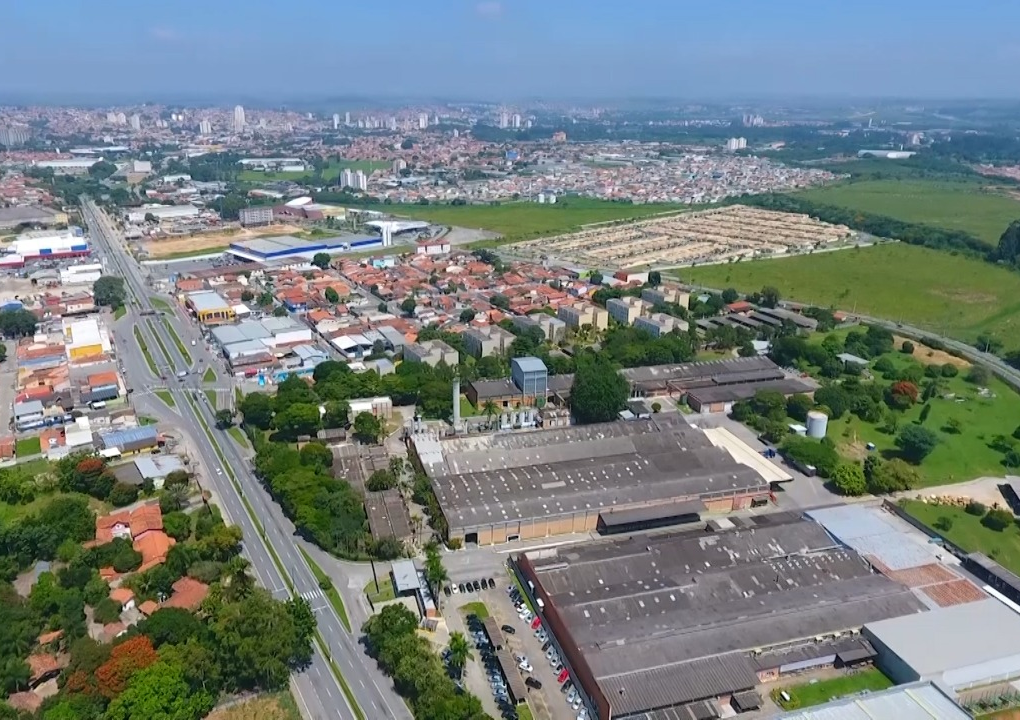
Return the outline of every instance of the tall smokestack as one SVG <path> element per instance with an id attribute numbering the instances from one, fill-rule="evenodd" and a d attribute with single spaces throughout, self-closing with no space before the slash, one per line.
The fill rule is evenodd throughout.
<path id="1" fill-rule="evenodd" d="M 455 431 L 459 431 L 461 422 L 460 411 L 460 384 L 459 377 L 455 377 L 453 381 L 452 393 L 453 411 L 453 427 Z"/>

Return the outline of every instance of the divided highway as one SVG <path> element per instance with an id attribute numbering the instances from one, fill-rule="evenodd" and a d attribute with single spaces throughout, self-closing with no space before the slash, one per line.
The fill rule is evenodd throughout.
<path id="1" fill-rule="evenodd" d="M 413 720 L 406 706 L 364 654 L 355 637 L 346 631 L 297 547 L 293 526 L 254 476 L 249 461 L 229 435 L 215 427 L 215 407 L 210 406 L 203 389 L 202 375 L 206 367 L 217 369 L 218 385 L 227 385 L 226 392 L 233 392 L 232 382 L 224 379 L 224 372 L 206 346 L 199 329 L 174 305 L 174 314 L 167 317 L 191 358 L 191 367 L 151 302 L 146 271 L 133 259 L 109 217 L 89 199 L 82 198 L 82 211 L 94 245 L 102 253 L 106 272 L 123 277 L 130 295 L 127 314 L 114 325 L 124 372 L 136 395 L 145 396 L 147 389 L 165 387 L 175 401 L 175 409 L 160 402 L 145 402 L 146 411 L 158 413 L 160 421 L 182 430 L 200 456 L 198 466 L 204 488 L 210 490 L 230 522 L 243 528 L 244 552 L 258 581 L 280 600 L 298 594 L 309 602 L 316 614 L 322 647 L 316 646 L 311 666 L 293 677 L 292 688 L 303 715 L 311 720 L 349 720 L 370 719 Z M 161 377 L 155 378 L 136 343 L 133 328 L 139 329 Z M 331 660 L 342 675 L 356 703 L 350 703 L 329 665 Z M 179 381 L 176 376 L 180 369 L 190 373 Z"/>

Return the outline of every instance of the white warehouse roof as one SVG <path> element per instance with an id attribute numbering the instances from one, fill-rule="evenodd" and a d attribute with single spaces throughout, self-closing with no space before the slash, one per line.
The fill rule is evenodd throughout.
<path id="1" fill-rule="evenodd" d="M 364 222 L 365 226 L 377 229 L 381 232 L 385 228 L 394 234 L 407 231 L 425 229 L 429 227 L 429 223 L 422 221 L 375 220 Z"/>
<path id="2" fill-rule="evenodd" d="M 887 690 L 835 700 L 818 706 L 779 715 L 776 720 L 874 720 L 878 718 L 893 718 L 897 720 L 967 720 L 971 716 L 952 699 L 933 684 L 925 682 L 898 686 Z"/>

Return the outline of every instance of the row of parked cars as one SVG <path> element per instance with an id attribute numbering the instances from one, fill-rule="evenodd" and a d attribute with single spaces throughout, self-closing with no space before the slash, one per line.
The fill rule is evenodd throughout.
<path id="1" fill-rule="evenodd" d="M 569 679 L 569 672 L 565 667 L 560 656 L 540 618 L 536 617 L 531 610 L 521 592 L 515 585 L 509 585 L 507 590 L 520 619 L 528 624 L 533 631 L 536 639 L 542 644 L 541 648 L 555 675 L 568 704 L 577 713 L 576 720 L 588 720 L 588 711 L 580 694 Z M 533 667 L 525 654 L 518 654 L 516 658 L 522 672 L 533 672 Z M 525 681 L 530 687 L 541 689 L 542 683 L 534 677 L 528 677 Z"/>
<path id="2" fill-rule="evenodd" d="M 463 582 L 458 584 L 449 584 L 444 586 L 443 591 L 447 597 L 463 593 L 479 592 L 488 589 L 495 589 L 495 580 L 491 578 Z"/>
<path id="3" fill-rule="evenodd" d="M 489 638 L 484 629 L 482 621 L 475 614 L 469 614 L 467 618 L 467 626 L 470 634 L 475 643 L 495 700 L 504 720 L 518 720 L 518 714 L 515 706 L 510 699 L 506 681 L 495 655 L 495 651 Z"/>

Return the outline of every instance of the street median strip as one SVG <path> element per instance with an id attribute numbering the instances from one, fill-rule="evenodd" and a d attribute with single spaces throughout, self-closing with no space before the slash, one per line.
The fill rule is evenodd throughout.
<path id="1" fill-rule="evenodd" d="M 237 489 L 249 518 L 262 537 L 266 548 L 291 594 L 296 596 L 295 588 L 272 544 L 267 541 L 264 528 L 258 519 L 252 507 L 244 495 L 234 473 L 227 462 L 215 438 L 192 396 L 188 394 L 187 399 L 193 411 L 217 456 L 223 464 L 224 470 L 232 484 Z M 334 661 L 320 632 L 316 628 L 315 637 L 316 641 L 333 674 L 358 720 L 366 720 L 349 685 Z M 330 601 L 348 632 L 350 632 L 350 624 L 338 595 L 336 604 L 330 596 Z M 300 547 L 298 548 L 309 564 L 318 581 L 321 571 Z M 331 592 L 336 593 L 335 587 Z"/>
<path id="2" fill-rule="evenodd" d="M 176 366 L 169 352 L 155 328 L 151 321 L 147 321 L 148 326 L 160 349 L 169 366 L 172 370 L 176 368 Z"/>
<path id="3" fill-rule="evenodd" d="M 189 367 L 194 363 L 186 347 L 181 339 L 166 317 L 162 317 L 161 319 L 164 326 L 169 333 L 181 356 Z"/>
<path id="4" fill-rule="evenodd" d="M 154 376 L 159 376 L 159 372 L 148 348 L 145 342 L 139 327 L 135 326 L 133 330 L 136 340 L 142 353 L 147 365 Z"/>
<path id="5" fill-rule="evenodd" d="M 304 549 L 299 547 L 298 550 L 304 558 L 320 586 L 326 595 L 348 633 L 352 632 L 351 625 L 341 598 L 337 590 L 330 579 L 317 563 L 312 559 Z"/>

